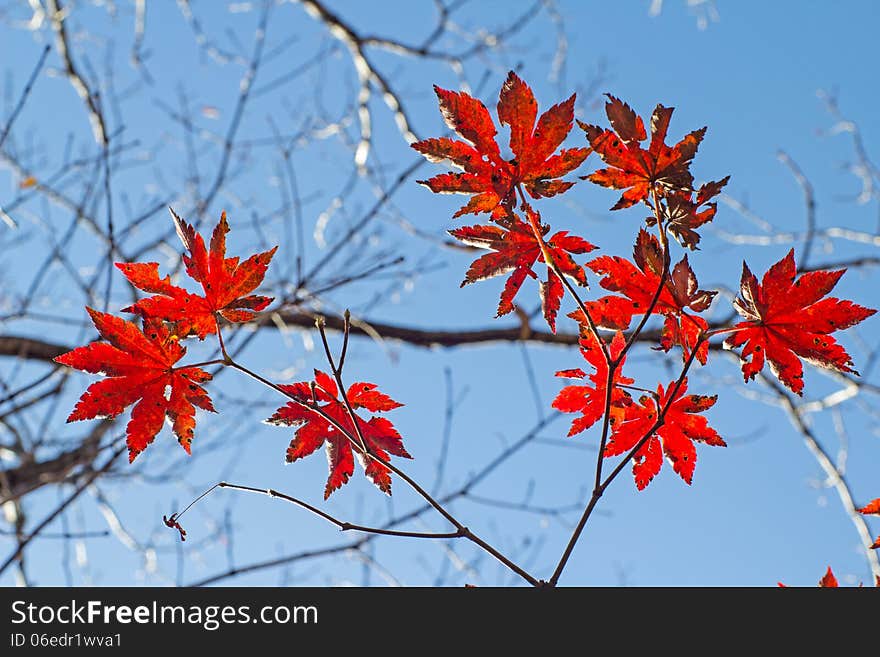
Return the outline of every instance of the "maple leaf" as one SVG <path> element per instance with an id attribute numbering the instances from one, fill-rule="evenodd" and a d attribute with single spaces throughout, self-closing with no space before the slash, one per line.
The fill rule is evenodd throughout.
<path id="1" fill-rule="evenodd" d="M 839 588 L 839 583 L 830 566 L 829 565 L 826 572 L 818 583 L 818 587 L 823 588 Z M 875 576 L 875 586 L 880 588 L 880 576 Z M 776 584 L 781 588 L 787 588 L 789 587 L 780 581 Z M 860 588 L 864 585 L 860 582 L 859 587 Z"/>
<path id="2" fill-rule="evenodd" d="M 713 428 L 709 427 L 707 418 L 699 414 L 711 408 L 717 400 L 717 396 L 686 395 L 688 381 L 685 377 L 677 391 L 673 381 L 666 389 L 658 384 L 656 396 L 643 396 L 639 401 L 626 407 L 624 420 L 613 424 L 611 437 L 606 446 L 604 456 L 609 457 L 628 452 L 650 433 L 650 437 L 635 454 L 633 460 L 633 472 L 637 488 L 642 491 L 662 468 L 663 454 L 669 459 L 675 472 L 688 484 L 692 483 L 697 457 L 694 441 L 714 446 L 727 446 L 724 441 Z M 662 408 L 667 408 L 660 426 L 656 426 Z"/>
<path id="3" fill-rule="evenodd" d="M 674 109 L 657 104 L 650 121 L 651 139 L 648 149 L 643 149 L 640 144 L 647 139 L 644 123 L 627 104 L 607 93 L 608 99 L 605 109 L 613 131 L 578 121 L 578 125 L 584 130 L 591 147 L 609 167 L 598 170 L 584 178 L 602 186 L 626 190 L 611 210 L 623 209 L 648 199 L 649 195 L 655 192 L 662 196 L 668 192 L 677 190 L 690 191 L 693 185 L 693 177 L 688 168 L 706 132 L 705 127 L 690 133 L 673 147 L 665 144 L 670 119 Z"/>
<path id="4" fill-rule="evenodd" d="M 692 191 L 676 190 L 668 192 L 665 197 L 666 204 L 663 210 L 666 228 L 676 239 L 680 244 L 693 250 L 697 249 L 701 238 L 696 229 L 713 220 L 717 211 L 717 203 L 709 203 L 711 199 L 718 195 L 729 180 L 729 176 L 721 180 L 703 184 L 696 192 L 696 198 Z M 646 219 L 647 226 L 653 226 L 656 222 L 656 217 L 652 215 Z"/>
<path id="5" fill-rule="evenodd" d="M 698 279 L 689 264 L 687 254 L 674 267 L 665 285 L 674 301 L 675 310 L 666 313 L 660 341 L 661 348 L 667 352 L 675 345 L 682 346 L 682 357 L 686 361 L 692 349 L 697 348 L 696 359 L 705 366 L 708 355 L 709 344 L 707 340 L 700 341 L 700 337 L 709 327 L 705 319 L 697 315 L 686 312 L 688 308 L 695 313 L 700 313 L 708 309 L 717 292 L 699 289 Z"/>
<path id="6" fill-rule="evenodd" d="M 803 392 L 803 367 L 799 357 L 821 367 L 857 374 L 850 356 L 829 334 L 852 326 L 875 314 L 876 310 L 866 308 L 849 301 L 826 296 L 835 286 L 846 270 L 807 272 L 798 277 L 793 248 L 785 257 L 769 268 L 760 283 L 744 261 L 740 297 L 734 301 L 735 308 L 747 321 L 738 323 L 733 334 L 724 342 L 727 348 L 743 347 L 741 356 L 744 381 L 752 380 L 768 361 L 773 372 L 783 384 L 799 395 Z"/>
<path id="7" fill-rule="evenodd" d="M 877 498 L 864 507 L 859 509 L 859 513 L 866 515 L 880 515 L 880 498 Z M 880 549 L 880 537 L 878 537 L 871 546 L 871 549 Z M 878 586 L 880 586 L 880 580 L 878 580 Z"/>
<path id="8" fill-rule="evenodd" d="M 621 295 L 608 295 L 585 303 L 596 326 L 613 330 L 627 330 L 635 315 L 642 315 L 648 310 L 660 284 L 663 267 L 663 256 L 657 239 L 642 228 L 639 233 L 634 249 L 634 263 L 620 256 L 601 256 L 586 263 L 586 267 L 602 277 L 599 286 Z M 708 328 L 707 321 L 695 314 L 707 310 L 717 292 L 699 289 L 698 281 L 685 255 L 674 267 L 664 282 L 663 288 L 651 313 L 665 316 L 660 345 L 667 352 L 675 345 L 682 346 L 684 360 L 697 344 L 701 333 Z M 708 354 L 708 343 L 704 341 L 700 346 L 696 357 L 704 365 Z M 583 325 L 586 321 L 582 311 L 578 310 L 568 315 Z"/>
<path id="9" fill-rule="evenodd" d="M 338 398 L 338 388 L 333 378 L 321 371 L 315 370 L 315 385 L 305 382 L 278 386 L 294 400 L 277 410 L 267 421 L 271 424 L 298 427 L 287 450 L 287 462 L 291 463 L 311 454 L 325 444 L 329 467 L 329 476 L 325 487 L 324 499 L 347 482 L 354 472 L 354 454 L 356 453 L 367 477 L 383 492 L 391 494 L 390 470 L 381 462 L 364 454 L 360 447 L 353 448 L 349 435 L 358 440 L 357 430 L 343 401 Z M 391 422 L 384 418 L 373 416 L 367 421 L 358 415 L 358 425 L 370 453 L 387 462 L 391 455 L 412 458 L 404 448 L 401 437 Z M 379 391 L 374 384 L 359 382 L 349 385 L 347 397 L 354 410 L 362 409 L 374 413 L 392 410 L 402 405 Z M 321 413 L 307 406 L 316 402 Z M 334 423 L 345 430 L 348 435 L 341 433 Z"/>
<path id="10" fill-rule="evenodd" d="M 202 237 L 192 226 L 186 223 L 172 210 L 177 232 L 188 254 L 183 256 L 187 274 L 202 286 L 205 295 L 193 294 L 171 283 L 171 277 L 159 278 L 158 263 L 116 263 L 118 267 L 135 288 L 155 295 L 138 301 L 123 310 L 172 322 L 176 325 L 175 332 L 182 338 L 194 333 L 201 339 L 217 331 L 217 314 L 234 323 L 249 321 L 272 302 L 272 298 L 251 294 L 262 282 L 269 264 L 277 248 L 251 256 L 242 263 L 237 257 L 226 258 L 226 235 L 229 231 L 225 211 L 213 232 L 208 250 Z"/>
<path id="11" fill-rule="evenodd" d="M 838 581 L 832 571 L 831 567 L 829 566 L 825 575 L 819 580 L 818 586 L 822 588 L 838 588 L 839 586 Z"/>
<path id="12" fill-rule="evenodd" d="M 864 507 L 858 510 L 862 514 L 867 514 L 880 515 L 880 498 L 877 498 Z"/>
<path id="13" fill-rule="evenodd" d="M 582 238 L 560 231 L 545 239 L 549 226 L 541 224 L 540 215 L 527 206 L 526 210 L 532 224 L 539 227 L 542 234 L 541 241 L 537 239 L 533 227 L 513 214 L 501 220 L 498 225 L 476 225 L 450 230 L 449 234 L 464 243 L 491 251 L 473 262 L 467 272 L 461 286 L 511 272 L 501 295 L 496 317 L 502 316 L 514 310 L 513 300 L 527 276 L 538 279 L 532 268 L 536 262 L 545 262 L 545 249 L 558 269 L 582 286 L 587 286 L 586 274 L 583 268 L 574 261 L 571 254 L 581 254 L 589 252 L 597 248 Z M 552 268 L 547 266 L 547 279 L 540 287 L 544 316 L 551 330 L 555 332 L 555 321 L 563 293 L 563 284 Z"/>
<path id="14" fill-rule="evenodd" d="M 556 373 L 557 377 L 577 379 L 588 379 L 593 385 L 572 385 L 564 387 L 558 394 L 552 403 L 552 407 L 565 413 L 580 413 L 581 415 L 573 420 L 567 436 L 573 436 L 589 428 L 603 417 L 608 387 L 608 366 L 601 346 L 591 331 L 585 331 L 580 338 L 581 354 L 594 370 L 589 376 L 581 369 L 562 370 Z M 625 358 L 617 365 L 611 384 L 611 420 L 622 419 L 625 407 L 631 402 L 630 395 L 618 386 L 632 384 L 634 380 L 622 375 Z M 611 359 L 618 359 L 625 346 L 625 339 L 621 333 L 617 332 L 608 347 Z"/>
<path id="15" fill-rule="evenodd" d="M 529 86 L 511 70 L 501 90 L 497 110 L 500 124 L 510 126 L 510 148 L 514 158 L 505 160 L 495 139 L 497 131 L 489 112 L 483 103 L 463 92 L 454 92 L 435 86 L 441 112 L 448 126 L 469 143 L 449 138 L 433 138 L 416 142 L 411 146 L 432 162 L 447 162 L 464 171 L 445 173 L 419 182 L 436 193 L 461 193 L 473 195 L 470 201 L 455 213 L 454 217 L 469 214 L 491 213 L 495 219 L 507 215 L 516 203 L 516 189 L 521 184 L 533 198 L 551 197 L 566 191 L 576 183 L 559 179 L 579 167 L 589 154 L 589 148 L 564 149 L 555 153 L 572 128 L 575 95 L 549 109 L 537 119 L 537 103 Z"/>
<path id="16" fill-rule="evenodd" d="M 91 384 L 79 400 L 68 418 L 68 422 L 104 417 L 115 417 L 134 404 L 126 431 L 130 463 L 154 440 L 161 429 L 166 417 L 170 420 L 173 432 L 186 452 L 190 454 L 195 425 L 195 407 L 214 412 L 210 398 L 201 385 L 213 377 L 198 367 L 174 367 L 187 351 L 161 321 L 150 317 L 143 320 L 143 331 L 134 324 L 118 317 L 87 308 L 97 331 L 106 342 L 97 342 L 73 350 L 55 358 L 58 363 L 94 374 L 103 373 L 107 378 Z"/>

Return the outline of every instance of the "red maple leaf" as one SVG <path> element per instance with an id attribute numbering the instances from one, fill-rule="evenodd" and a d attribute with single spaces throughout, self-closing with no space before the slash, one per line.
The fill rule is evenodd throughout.
<path id="1" fill-rule="evenodd" d="M 665 144 L 669 122 L 674 109 L 657 105 L 651 119 L 651 139 L 648 149 L 643 149 L 640 144 L 647 139 L 644 123 L 627 104 L 609 94 L 605 109 L 613 131 L 578 121 L 579 126 L 584 130 L 591 147 L 609 167 L 598 170 L 584 178 L 606 187 L 626 190 L 611 210 L 626 208 L 648 199 L 649 195 L 655 192 L 662 196 L 668 192 L 677 190 L 692 191 L 693 177 L 688 168 L 706 131 L 705 127 L 687 134 L 679 143 L 672 147 Z"/>
<path id="2" fill-rule="evenodd" d="M 545 239 L 549 226 L 541 224 L 540 215 L 527 206 L 526 210 L 531 222 L 526 223 L 513 214 L 500 220 L 498 226 L 492 225 L 468 226 L 448 231 L 451 235 L 464 243 L 491 251 L 473 262 L 467 272 L 462 286 L 512 271 L 502 292 L 496 316 L 501 317 L 514 309 L 513 300 L 527 276 L 538 279 L 532 268 L 536 262 L 545 262 L 545 249 L 558 269 L 582 286 L 587 286 L 586 274 L 583 268 L 574 261 L 571 254 L 584 254 L 597 248 L 582 238 L 560 231 Z M 544 316 L 551 329 L 555 332 L 555 320 L 564 291 L 562 282 L 552 268 L 548 266 L 547 279 L 540 287 Z M 536 237 L 533 225 L 538 226 L 542 236 L 540 241 Z"/>
<path id="3" fill-rule="evenodd" d="M 665 224 L 668 230 L 676 239 L 679 243 L 693 250 L 697 248 L 701 238 L 696 229 L 713 220 L 717 211 L 717 204 L 708 202 L 717 195 L 729 180 L 729 176 L 721 180 L 703 184 L 695 193 L 690 191 L 674 190 L 667 193 L 665 197 L 666 204 L 663 210 Z M 652 215 L 646 219 L 647 225 L 652 226 L 656 223 L 656 217 Z"/>
<path id="4" fill-rule="evenodd" d="M 325 444 L 329 467 L 329 475 L 325 488 L 324 499 L 347 482 L 354 472 L 354 454 L 356 453 L 367 477 L 383 492 L 391 493 L 390 470 L 381 462 L 365 454 L 360 446 L 353 447 L 350 436 L 357 442 L 359 437 L 344 402 L 338 398 L 338 388 L 333 378 L 316 369 L 314 389 L 308 381 L 279 386 L 294 399 L 278 410 L 266 421 L 271 424 L 298 427 L 287 451 L 287 462 L 291 463 L 312 453 Z M 374 416 L 366 421 L 358 415 L 358 425 L 369 452 L 383 461 L 389 461 L 390 455 L 411 458 L 403 446 L 401 437 L 391 422 L 384 418 Z M 372 413 L 387 411 L 403 406 L 375 388 L 375 384 L 358 382 L 348 387 L 347 397 L 354 410 L 364 409 Z M 323 415 L 306 405 L 316 402 Z M 348 435 L 342 433 L 334 423 L 345 430 Z"/>
<path id="5" fill-rule="evenodd" d="M 839 586 L 837 579 L 833 573 L 831 567 L 829 566 L 825 575 L 819 580 L 818 586 L 824 588 L 838 588 Z"/>
<path id="6" fill-rule="evenodd" d="M 846 270 L 807 272 L 798 277 L 793 250 L 768 270 L 760 283 L 744 262 L 741 283 L 741 296 L 733 302 L 736 309 L 747 321 L 735 325 L 736 332 L 724 342 L 727 347 L 736 348 L 744 345 L 742 353 L 742 370 L 745 380 L 753 379 L 762 369 L 766 359 L 779 380 L 794 392 L 801 395 L 803 390 L 803 366 L 798 356 L 818 366 L 855 374 L 851 357 L 829 334 L 852 326 L 875 314 L 875 310 L 860 306 L 850 301 L 831 297 L 823 299 L 835 286 Z"/>
<path id="7" fill-rule="evenodd" d="M 683 359 L 687 360 L 691 350 L 698 344 L 701 334 L 709 328 L 705 319 L 697 315 L 686 312 L 687 308 L 697 314 L 708 309 L 717 291 L 710 291 L 699 289 L 698 279 L 689 264 L 687 254 L 674 266 L 665 286 L 671 295 L 676 310 L 666 313 L 661 335 L 660 345 L 663 350 L 668 352 L 674 345 L 681 345 Z M 698 348 L 696 357 L 703 365 L 707 361 L 709 342 L 704 340 Z"/>
<path id="8" fill-rule="evenodd" d="M 858 510 L 861 514 L 870 515 L 880 515 L 880 498 L 877 498 L 864 507 Z M 872 549 L 880 549 L 880 537 L 878 537 L 871 546 Z M 880 585 L 880 580 L 878 580 L 878 585 Z"/>
<path id="9" fill-rule="evenodd" d="M 864 507 L 859 509 L 859 513 L 868 515 L 871 514 L 876 515 L 880 515 L 880 498 L 877 498 Z"/>
<path id="10" fill-rule="evenodd" d="M 198 367 L 174 367 L 187 351 L 159 319 L 143 319 L 143 332 L 134 324 L 117 317 L 87 308 L 97 331 L 106 342 L 97 342 L 73 350 L 55 358 L 58 363 L 94 374 L 100 373 L 108 377 L 90 385 L 68 418 L 68 422 L 104 417 L 115 417 L 134 404 L 126 431 L 130 463 L 150 444 L 161 429 L 166 417 L 171 421 L 173 432 L 186 452 L 190 453 L 195 427 L 195 407 L 214 412 L 211 400 L 201 385 L 213 377 Z"/>
<path id="11" fill-rule="evenodd" d="M 594 370 L 589 376 L 581 369 L 562 370 L 556 373 L 557 377 L 580 379 L 588 378 L 592 385 L 568 385 L 560 391 L 552 403 L 552 407 L 565 413 L 580 413 L 581 415 L 573 420 L 567 436 L 573 436 L 589 428 L 604 415 L 608 385 L 608 366 L 602 349 L 591 331 L 585 331 L 580 338 L 581 354 Z M 611 420 L 623 419 L 625 408 L 631 402 L 630 395 L 618 386 L 633 384 L 633 379 L 622 376 L 625 357 L 615 370 L 612 381 L 611 404 Z M 608 347 L 611 359 L 617 359 L 625 347 L 625 340 L 622 334 L 617 332 Z"/>
<path id="12" fill-rule="evenodd" d="M 662 252 L 656 238 L 643 229 L 639 233 L 634 250 L 634 263 L 620 256 L 599 256 L 585 265 L 601 277 L 600 286 L 624 296 L 608 295 L 585 304 L 596 326 L 613 330 L 627 330 L 635 315 L 642 315 L 648 310 L 659 286 L 664 265 Z M 699 289 L 698 281 L 685 255 L 675 266 L 665 281 L 660 295 L 651 313 L 665 316 L 660 345 L 666 352 L 675 345 L 682 345 L 685 360 L 697 343 L 701 332 L 709 327 L 702 317 L 688 312 L 698 313 L 707 310 L 717 292 Z M 703 341 L 696 356 L 705 365 L 708 353 L 708 343 Z M 586 321 L 581 310 L 577 310 L 569 315 L 583 325 Z"/>
<path id="13" fill-rule="evenodd" d="M 824 576 L 818 581 L 818 587 L 823 588 L 839 588 L 839 583 L 830 566 L 829 566 Z M 875 586 L 880 588 L 880 576 L 875 576 Z M 777 586 L 783 588 L 789 588 L 784 584 L 778 581 Z M 860 583 L 859 586 L 860 588 L 864 585 Z"/>
<path id="14" fill-rule="evenodd" d="M 708 423 L 707 418 L 699 414 L 711 408 L 717 400 L 717 396 L 685 395 L 688 383 L 686 377 L 676 392 L 674 382 L 665 389 L 662 385 L 658 385 L 656 396 L 643 396 L 638 403 L 633 403 L 626 408 L 624 421 L 613 424 L 611 437 L 606 446 L 605 458 L 631 451 L 650 431 L 651 436 L 634 455 L 633 472 L 637 488 L 643 490 L 661 469 L 664 454 L 670 461 L 674 470 L 687 484 L 691 485 L 697 457 L 694 441 L 714 446 L 726 446 L 725 442 Z M 668 406 L 662 424 L 656 428 L 660 410 Z"/>
<path id="15" fill-rule="evenodd" d="M 226 235 L 229 231 L 225 211 L 213 232 L 208 252 L 203 237 L 172 211 L 178 234 L 189 255 L 183 256 L 188 275 L 203 286 L 204 296 L 191 293 L 171 283 L 171 277 L 159 278 L 158 263 L 116 263 L 118 267 L 134 287 L 155 295 L 138 301 L 123 310 L 176 323 L 175 332 L 182 338 L 194 333 L 201 339 L 216 331 L 217 314 L 231 322 L 243 322 L 253 320 L 256 311 L 262 310 L 271 303 L 272 298 L 251 294 L 262 282 L 269 264 L 277 248 L 254 255 L 242 262 L 236 257 L 226 258 Z"/>
<path id="16" fill-rule="evenodd" d="M 461 193 L 474 195 L 470 201 L 455 213 L 455 217 L 470 213 L 476 214 L 490 212 L 496 218 L 506 215 L 515 206 L 517 186 L 522 185 L 533 198 L 551 197 L 566 191 L 576 183 L 559 180 L 576 168 L 588 157 L 589 149 L 583 148 L 564 149 L 555 153 L 572 128 L 575 95 L 549 109 L 537 119 L 537 103 L 529 86 L 511 71 L 501 90 L 497 110 L 500 124 L 510 126 L 510 148 L 514 157 L 509 160 L 503 158 L 495 138 L 497 131 L 488 110 L 483 103 L 463 92 L 454 92 L 435 86 L 441 112 L 448 126 L 469 143 L 447 138 L 433 138 L 413 143 L 412 147 L 433 162 L 447 161 L 464 173 L 444 173 L 420 182 L 436 193 Z"/>

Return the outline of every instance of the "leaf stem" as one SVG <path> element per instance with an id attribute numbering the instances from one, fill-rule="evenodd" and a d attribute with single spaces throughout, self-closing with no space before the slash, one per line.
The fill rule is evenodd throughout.
<path id="1" fill-rule="evenodd" d="M 540 227 L 529 211 L 531 208 L 525 198 L 522 188 L 518 184 L 517 188 L 521 201 L 521 206 L 524 210 L 527 219 L 541 250 L 542 255 L 547 265 L 561 281 L 585 317 L 589 330 L 600 346 L 606 363 L 610 363 L 612 359 L 606 343 L 600 336 L 597 326 L 584 302 L 574 287 L 554 260 L 544 241 Z"/>
<path id="2" fill-rule="evenodd" d="M 214 317 L 215 325 L 218 338 L 219 344 L 224 360 L 224 364 L 228 365 L 232 365 L 232 360 L 228 353 L 226 349 L 218 316 L 215 313 Z"/>
<path id="3" fill-rule="evenodd" d="M 546 585 L 555 588 L 580 536 L 595 507 L 605 491 L 628 463 L 651 437 L 664 423 L 665 417 L 689 370 L 694 360 L 699 347 L 706 338 L 705 335 L 701 335 L 695 347 L 691 352 L 677 380 L 669 394 L 669 398 L 660 411 L 654 425 L 650 429 L 626 455 L 606 478 L 595 488 L 591 497 L 553 574 Z"/>
<path id="4" fill-rule="evenodd" d="M 620 353 L 609 362 L 606 383 L 606 392 L 602 431 L 596 465 L 594 485 L 594 490 L 598 490 L 601 483 L 604 460 L 604 453 L 610 429 L 610 415 L 614 380 L 617 370 L 623 362 L 628 352 L 644 328 L 651 316 L 662 294 L 667 279 L 670 259 L 668 241 L 663 223 L 658 195 L 655 188 L 653 207 L 660 237 L 664 265 L 657 288 L 648 307 L 634 330 L 630 335 Z"/>
<path id="5" fill-rule="evenodd" d="M 222 365 L 226 364 L 226 359 L 212 359 L 214 360 L 203 361 L 195 363 L 182 365 L 177 367 L 172 368 L 172 372 L 173 371 L 190 368 L 200 368 L 209 366 L 214 365 Z"/>
<path id="6" fill-rule="evenodd" d="M 604 407 L 602 419 L 602 430 L 595 468 L 594 489 L 581 517 L 570 538 L 553 574 L 548 582 L 548 586 L 555 586 L 559 579 L 596 505 L 607 487 L 619 471 L 603 483 L 602 479 L 604 458 L 611 424 L 611 409 L 615 376 L 627 353 L 634 343 L 650 318 L 662 294 L 668 274 L 670 259 L 668 242 L 656 187 L 653 191 L 653 209 L 657 223 L 663 255 L 663 268 L 658 286 L 649 305 L 635 329 L 630 335 L 623 348 L 617 356 L 612 358 L 604 341 L 597 334 L 596 338 L 603 347 L 607 356 L 607 373 L 606 377 Z M 695 353 L 695 348 L 684 371 L 688 369 Z"/>

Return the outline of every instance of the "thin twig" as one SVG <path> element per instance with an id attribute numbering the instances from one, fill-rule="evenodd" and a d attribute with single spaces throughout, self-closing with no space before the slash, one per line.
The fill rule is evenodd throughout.
<path id="1" fill-rule="evenodd" d="M 659 196 L 655 188 L 653 192 L 653 209 L 660 237 L 663 257 L 663 267 L 657 288 L 639 323 L 631 334 L 620 353 L 615 357 L 607 359 L 607 370 L 601 435 L 595 469 L 594 490 L 577 525 L 572 533 L 554 572 L 547 584 L 552 587 L 556 585 L 592 513 L 607 487 L 616 477 L 628 461 L 638 450 L 633 450 L 603 483 L 602 477 L 606 446 L 610 430 L 614 383 L 617 368 L 621 366 L 627 353 L 638 338 L 652 314 L 666 285 L 670 261 L 669 248 Z M 699 347 L 706 338 L 702 334 L 687 360 L 675 389 L 676 393 L 693 360 Z M 638 449 L 662 425 L 666 410 L 674 397 L 674 393 L 658 417 L 656 425 L 638 444 Z"/>
<path id="2" fill-rule="evenodd" d="M 0 135 L 0 147 L 1 149 L 16 119 L 22 110 L 30 94 L 34 84 L 40 72 L 51 49 L 47 44 L 44 48 L 28 80 L 23 89 L 18 101 Z"/>
<path id="3" fill-rule="evenodd" d="M 702 335 L 692 350 L 676 382 L 670 392 L 667 402 L 659 412 L 655 423 L 626 455 L 606 478 L 594 491 L 579 521 L 553 574 L 547 584 L 549 586 L 556 586 L 583 530 L 598 502 L 608 487 L 644 445 L 664 423 L 665 417 L 675 398 L 694 360 L 699 347 L 706 338 Z M 604 455 L 600 451 L 600 458 Z"/>
<path id="4" fill-rule="evenodd" d="M 365 526 L 340 520 L 307 502 L 270 488 L 259 488 L 222 481 L 209 488 L 192 502 L 182 511 L 171 516 L 177 521 L 195 504 L 203 499 L 218 488 L 226 488 L 233 490 L 260 494 L 285 501 L 305 509 L 338 527 L 342 531 L 356 531 L 366 533 L 400 537 L 434 539 L 452 539 L 464 536 L 460 531 L 443 533 L 405 531 Z"/>

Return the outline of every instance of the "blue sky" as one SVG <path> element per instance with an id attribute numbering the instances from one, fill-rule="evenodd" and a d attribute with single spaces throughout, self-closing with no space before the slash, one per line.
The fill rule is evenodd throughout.
<path id="1" fill-rule="evenodd" d="M 841 166 L 853 157 L 849 134 L 826 135 L 833 123 L 816 91 L 836 89 L 843 114 L 860 124 L 868 153 L 880 152 L 875 110 L 880 94 L 872 61 L 878 11 L 876 3 L 717 2 L 719 18 L 702 30 L 685 2 L 666 0 L 659 16 L 649 16 L 648 2 L 567 2 L 557 3 L 567 37 L 567 59 L 557 79 L 550 79 L 557 43 L 553 23 L 544 15 L 516 36 L 509 49 L 465 66 L 464 77 L 492 109 L 507 70 L 515 67 L 532 86 L 543 110 L 576 90 L 587 90 L 601 69 L 599 89 L 618 95 L 646 117 L 657 103 L 676 107 L 670 135 L 710 126 L 693 168 L 698 182 L 732 175 L 727 193 L 784 232 L 804 230 L 803 193 L 776 155 L 783 148 L 815 185 L 819 225 L 876 231 L 877 203 L 853 204 L 861 184 Z M 711 367 L 692 376 L 691 390 L 720 396 L 710 421 L 729 442 L 727 450 L 700 446 L 694 486 L 685 486 L 667 465 L 646 491 L 638 493 L 627 473 L 609 490 L 567 569 L 564 583 L 596 585 L 812 585 L 830 564 L 846 584 L 870 579 L 858 539 L 833 490 L 822 486 L 822 473 L 781 410 L 753 400 L 731 361 L 718 355 Z M 280 489 L 320 505 L 326 463 L 321 455 L 287 467 L 282 458 L 291 431 L 259 424 L 278 400 L 229 372 L 215 383 L 227 396 L 253 398 L 252 411 L 201 419 L 194 450 L 210 445 L 205 455 L 180 466 L 181 481 L 151 482 L 184 457 L 166 430 L 140 459 L 143 477 L 102 487 L 130 532 L 158 548 L 155 572 L 112 537 L 84 543 L 87 564 L 73 582 L 124 585 L 195 581 L 236 565 L 334 544 L 348 538 L 303 512 L 268 499 L 221 491 L 186 516 L 189 541 L 180 546 L 160 518 L 219 479 Z M 415 459 L 407 470 L 422 481 L 432 481 L 443 435 L 447 368 L 460 401 L 454 413 L 445 487 L 449 491 L 534 425 L 560 387 L 552 372 L 583 365 L 574 350 L 500 345 L 435 352 L 357 339 L 348 358 L 349 380 L 370 380 L 407 406 L 391 414 Z M 187 212 L 186 165 L 180 127 L 167 112 L 183 89 L 193 108 L 212 107 L 220 117 L 196 114 L 199 129 L 224 133 L 237 96 L 241 65 L 216 63 L 200 51 L 174 3 L 159 3 L 148 18 L 146 46 L 156 85 L 145 88 L 129 64 L 130 10 L 111 20 L 104 10 L 83 2 L 72 20 L 104 38 L 78 41 L 76 54 L 104 67 L 108 37 L 119 44 L 111 53 L 117 89 L 133 88 L 121 102 L 125 139 L 140 140 L 128 158 L 152 151 L 153 166 L 124 168 L 113 181 L 117 208 L 167 197 Z M 400 230 L 401 217 L 430 235 L 441 236 L 461 198 L 436 196 L 412 182 L 395 195 L 360 250 L 403 249 L 411 265 L 430 263 L 425 273 L 341 289 L 328 297 L 327 312 L 347 307 L 368 317 L 428 328 L 476 328 L 513 323 L 492 318 L 503 279 L 458 289 L 471 254 L 439 249 Z M 568 424 L 564 417 L 539 432 L 548 441 L 525 448 L 473 491 L 484 497 L 519 502 L 530 490 L 534 506 L 567 506 L 581 499 L 593 473 L 595 432 L 579 437 L 580 448 L 559 446 Z M 248 223 L 252 212 L 264 213 L 278 204 L 278 153 L 258 146 L 235 153 L 235 177 L 208 213 L 230 212 L 232 250 L 244 255 L 266 243 L 282 244 L 274 266 L 289 272 L 295 249 L 281 218 L 268 219 L 258 232 Z M 246 112 L 240 138 L 258 140 L 272 134 L 272 123 L 293 134 L 321 105 L 331 117 L 350 99 L 354 70 L 344 52 L 326 65 L 255 99 Z M 490 508 L 464 500 L 453 507 L 464 520 L 511 552 L 523 553 L 538 576 L 549 574 L 579 512 L 556 517 Z M 628 255 L 643 214 L 638 208 L 610 214 L 616 193 L 582 183 L 566 196 L 542 203 L 545 220 L 580 234 L 610 253 Z M 704 287 L 736 289 L 743 257 L 760 273 L 800 242 L 757 246 L 733 244 L 723 234 L 761 232 L 723 203 L 712 228 L 704 230 L 703 249 L 690 257 Z M 16 129 L 20 148 L 29 134 L 57 162 L 69 133 L 83 150 L 90 148 L 88 126 L 78 100 L 63 77 L 42 76 Z M 349 148 L 332 140 L 311 142 L 291 156 L 303 202 L 306 269 L 325 253 L 312 237 L 314 225 L 346 183 Z M 444 132 L 430 84 L 453 87 L 460 81 L 446 66 L 378 52 L 373 58 L 401 95 L 420 138 Z M 326 3 L 362 31 L 417 41 L 432 28 L 432 3 L 336 1 Z M 274 8 L 266 39 L 275 47 L 292 33 L 297 38 L 258 75 L 254 89 L 288 72 L 328 45 L 324 31 L 296 5 Z M 246 353 L 248 362 L 279 381 L 299 380 L 324 363 L 307 336 L 272 333 L 260 337 Z M 880 459 L 875 420 L 853 403 L 840 413 L 850 437 L 847 474 L 860 501 L 880 495 L 875 478 Z M 389 502 L 358 474 L 325 505 L 332 513 L 367 525 L 419 504 L 399 481 Z M 404 584 L 431 584 L 450 559 L 440 545 L 383 539 L 372 556 Z M 282 579 L 276 569 L 228 580 L 230 584 L 362 583 L 357 559 L 297 563 Z M 375 142 L 371 160 L 390 181 L 414 160 L 381 100 L 372 102 Z M 4 25 L 0 50 L 19 89 L 47 37 Z M 228 29 L 249 49 L 257 12 L 233 13 L 238 4 L 193 3 L 207 34 Z M 40 240 L 0 254 L 4 286 L 18 290 L 30 280 Z M 531 4 L 483 0 L 461 13 L 462 26 L 499 26 Z M 40 584 L 63 584 L 57 541 L 36 541 L 29 560 Z M 326 227 L 330 242 L 375 201 L 370 183 L 358 180 L 349 203 Z M 632 354 L 627 373 L 650 388 L 673 377 L 655 353 L 645 349 Z M 77 345 L 91 335 L 85 326 L 19 321 L 3 328 L 10 333 L 46 332 L 57 341 Z M 82 296 L 50 281 L 37 295 L 53 311 L 84 321 Z M 835 293 L 877 307 L 876 270 L 849 272 Z M 69 220 L 65 212 L 34 200 L 21 228 L 38 237 L 42 221 L 57 229 Z M 812 254 L 813 265 L 872 253 L 870 246 L 830 239 Z M 84 530 L 107 527 L 94 495 L 79 503 L 68 520 Z M 513 584 L 485 559 L 477 563 L 478 575 L 456 575 L 450 583 Z M 816 433 L 832 455 L 839 449 L 831 413 L 812 415 Z M 70 246 L 74 262 L 86 268 L 94 261 L 93 241 L 82 232 Z M 53 429 L 73 436 L 85 428 L 62 425 L 79 387 L 72 385 L 55 414 Z M 806 389 L 815 396 L 835 390 L 836 382 L 811 371 Z M 579 119 L 605 121 L 596 96 L 577 105 Z M 133 244 L 169 229 L 163 212 L 148 221 Z M 234 540 L 200 547 L 225 521 L 235 526 Z M 35 517 L 55 503 L 56 491 L 44 491 L 31 500 Z M 875 346 L 878 321 L 874 317 L 853 333 Z M 0 171 L 0 183 L 14 196 L 18 179 L 9 169 Z M 119 276 L 114 283 L 114 311 L 129 299 Z M 860 363 L 866 352 L 850 334 L 842 339 Z M 539 383 L 539 407 L 526 380 L 527 361 Z M 528 282 L 518 298 L 530 310 L 538 300 Z M 441 520 L 426 515 L 426 528 L 443 531 Z M 444 170 L 426 163 L 417 178 Z M 454 545 L 466 561 L 474 556 L 467 546 Z M 567 143 L 583 143 L 577 129 Z M 190 349 L 196 360 L 208 347 Z M 5 376 L 15 365 L 0 361 Z"/>

